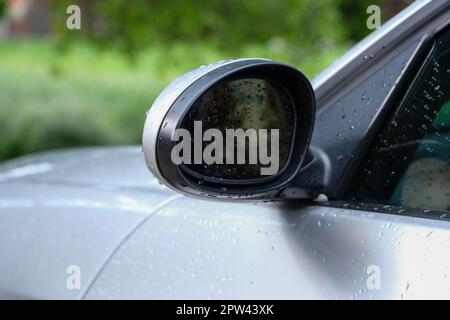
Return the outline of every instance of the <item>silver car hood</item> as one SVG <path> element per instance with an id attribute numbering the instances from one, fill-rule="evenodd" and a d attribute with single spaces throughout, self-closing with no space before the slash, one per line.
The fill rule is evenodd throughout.
<path id="1" fill-rule="evenodd" d="M 149 188 L 154 192 L 168 192 L 167 188 L 157 183 L 145 165 L 140 147 L 104 147 L 71 149 L 59 151 L 44 152 L 22 157 L 2 163 L 0 167 L 0 183 L 18 183 L 22 184 L 35 183 L 62 184 L 66 186 L 77 186 L 90 187 L 94 189 L 131 189 L 140 190 L 144 189 L 148 192 Z"/>
<path id="2" fill-rule="evenodd" d="M 142 223 L 155 212 L 178 196 L 173 192 L 158 184 L 146 168 L 141 150 L 137 147 L 126 147 L 122 148 L 90 148 L 35 154 L 0 164 L 0 298 L 79 298 L 117 247 Z M 80 267 L 82 287 L 78 290 L 69 290 L 66 284 L 72 264 Z"/>

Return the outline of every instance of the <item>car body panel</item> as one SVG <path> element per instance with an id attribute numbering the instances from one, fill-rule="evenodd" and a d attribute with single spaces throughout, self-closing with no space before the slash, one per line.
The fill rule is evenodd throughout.
<path id="1" fill-rule="evenodd" d="M 262 203 L 229 203 L 193 200 L 179 195 L 158 184 L 147 171 L 140 147 L 72 151 L 27 157 L 10 163 L 0 171 L 3 177 L 16 168 L 45 161 L 54 169 L 45 173 L 19 177 L 0 183 L 0 250 L 2 254 L 0 286 L 2 298 L 128 298 L 366 298 L 391 298 L 450 297 L 447 275 L 449 265 L 450 233 L 449 222 L 336 208 L 296 202 Z M 113 158 L 119 164 L 141 173 L 138 177 L 123 178 L 124 186 L 114 186 L 115 179 L 128 171 L 107 170 L 105 165 Z M 77 265 L 81 267 L 82 287 L 78 290 L 69 290 L 66 285 L 68 277 L 66 270 L 69 265 Z M 367 268 L 375 265 L 381 269 L 381 290 L 369 290 Z M 76 170 L 89 171 L 91 184 L 73 185 L 84 174 Z M 71 171 L 72 182 L 65 185 L 58 176 L 58 169 L 62 175 Z M 63 164 L 66 158 L 83 160 L 73 160 L 71 169 Z M 111 181 L 100 188 L 94 181 Z M 97 169 L 106 176 L 93 175 Z"/>
<path id="2" fill-rule="evenodd" d="M 315 298 L 336 299 L 376 299 L 450 298 L 450 280 L 448 276 L 450 264 L 450 226 L 448 222 L 318 206 L 280 203 L 261 204 L 202 202 L 182 198 L 161 209 L 136 231 L 118 250 L 92 287 L 86 298 L 91 299 L 271 299 L 311 299 Z M 372 272 L 378 268 L 379 273 L 379 287 L 371 285 Z"/>
<path id="3" fill-rule="evenodd" d="M 136 227 L 160 208 L 179 196 L 157 183 L 146 169 L 140 149 L 135 147 L 113 149 L 105 148 L 55 152 L 25 157 L 6 163 L 0 167 L 0 298 L 46 299 L 51 298 L 79 298 L 89 283 L 100 270 L 114 250 Z M 69 275 L 67 268 L 72 265 L 80 266 L 81 274 L 81 290 L 69 290 L 66 284 Z"/>

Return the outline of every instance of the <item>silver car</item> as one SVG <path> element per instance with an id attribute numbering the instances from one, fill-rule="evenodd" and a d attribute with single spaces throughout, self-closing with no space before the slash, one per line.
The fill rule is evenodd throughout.
<path id="1" fill-rule="evenodd" d="M 310 82 L 297 70 L 283 64 L 261 59 L 239 59 L 201 67 L 176 80 L 162 93 L 149 110 L 143 136 L 143 147 L 90 148 L 34 154 L 0 164 L 0 299 L 391 299 L 450 298 L 450 1 L 425 0 L 415 2 L 356 46 Z M 180 163 L 172 159 L 175 132 L 194 133 L 198 119 L 207 121 L 210 128 L 221 126 L 220 132 L 235 126 L 277 129 L 279 159 L 274 175 L 267 162 L 229 165 L 208 160 Z M 222 157 L 241 148 L 252 147 L 244 141 L 221 153 Z M 238 106 L 258 106 L 251 112 L 239 112 Z M 276 146 L 272 135 L 269 146 Z M 252 95 L 263 86 L 264 92 Z"/>

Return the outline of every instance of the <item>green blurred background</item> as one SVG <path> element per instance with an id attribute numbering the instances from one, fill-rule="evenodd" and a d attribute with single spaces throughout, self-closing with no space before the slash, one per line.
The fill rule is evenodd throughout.
<path id="1" fill-rule="evenodd" d="M 244 57 L 264 57 L 294 65 L 311 78 L 371 31 L 366 28 L 367 6 L 375 3 L 382 8 L 382 22 L 386 20 L 406 6 L 411 1 L 397 0 L 221 0 L 196 1 L 166 0 L 0 0 L 0 160 L 40 150 L 89 145 L 139 144 L 146 111 L 160 91 L 174 78 L 197 66 L 224 59 Z M 81 30 L 67 30 L 66 25 L 66 9 L 71 4 L 77 4 L 81 9 Z"/>

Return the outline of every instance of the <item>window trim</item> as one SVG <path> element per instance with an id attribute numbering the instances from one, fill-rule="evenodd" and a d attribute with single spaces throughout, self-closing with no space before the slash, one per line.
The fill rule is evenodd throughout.
<path id="1" fill-rule="evenodd" d="M 404 216 L 431 220 L 446 221 L 450 222 L 450 212 L 446 211 L 431 209 L 402 206 L 380 203 L 375 203 L 360 201 L 351 201 L 337 200 L 335 201 L 323 202 L 319 204 L 321 206 L 342 209 L 346 209 L 374 213 L 380 213 Z"/>
<path id="2" fill-rule="evenodd" d="M 354 159 L 352 159 L 342 178 L 338 186 L 338 199 L 343 199 L 349 191 L 352 182 L 356 179 L 355 175 L 359 170 L 368 152 L 386 123 L 387 119 L 394 115 L 402 105 L 404 99 L 409 95 L 422 71 L 429 61 L 436 45 L 437 39 L 444 33 L 450 33 L 450 22 L 448 25 L 437 33 L 432 37 L 428 35 L 423 37 L 421 43 L 400 77 L 395 87 L 388 95 L 380 110 L 380 114 L 375 118 L 368 131 L 367 136 L 361 141 Z M 357 210 L 378 212 L 439 220 L 450 221 L 450 211 L 417 207 L 412 207 L 373 201 L 361 200 L 339 200 L 330 202 L 324 203 L 325 206 L 354 209 Z"/>
<path id="3" fill-rule="evenodd" d="M 411 88 L 418 74 L 417 70 L 422 70 L 431 53 L 434 45 L 435 37 L 431 37 L 426 34 L 421 40 L 418 46 L 409 60 L 403 72 L 400 76 L 392 89 L 387 95 L 378 112 L 370 124 L 366 133 L 357 146 L 354 157 L 349 162 L 337 184 L 336 199 L 343 199 L 349 188 L 370 148 L 385 124 L 387 119 L 397 111 L 399 106 L 398 101 L 403 99 L 407 94 Z"/>

